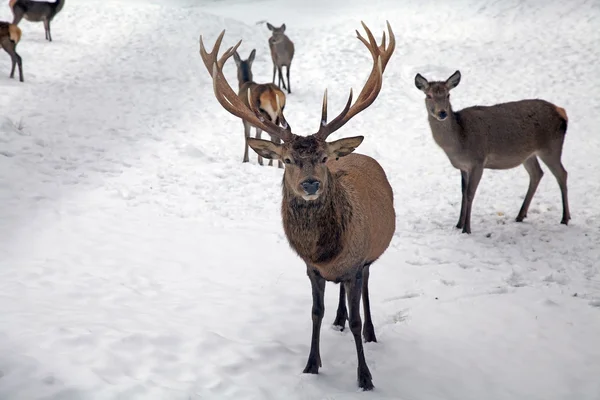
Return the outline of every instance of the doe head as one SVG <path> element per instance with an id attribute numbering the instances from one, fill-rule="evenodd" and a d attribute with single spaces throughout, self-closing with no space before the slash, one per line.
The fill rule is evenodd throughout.
<path id="1" fill-rule="evenodd" d="M 426 94 L 425 103 L 429 114 L 437 120 L 442 121 L 446 119 L 451 111 L 450 96 L 450 90 L 454 88 L 459 84 L 461 77 L 460 71 L 456 70 L 446 81 L 436 81 L 430 82 L 420 74 L 415 75 L 415 86 Z"/>
<path id="2" fill-rule="evenodd" d="M 275 27 L 271 24 L 267 22 L 267 26 L 270 31 L 272 32 L 273 36 L 278 35 L 283 35 L 286 29 L 286 26 L 284 22 L 280 27 Z"/>
<path id="3" fill-rule="evenodd" d="M 328 142 L 314 134 L 309 136 L 294 135 L 290 141 L 280 144 L 260 139 L 248 138 L 248 144 L 255 152 L 264 158 L 283 161 L 285 165 L 284 180 L 284 185 L 292 191 L 297 196 L 307 201 L 316 200 L 326 190 L 329 183 L 329 173 L 327 165 L 328 161 L 338 159 L 352 153 L 363 142 L 364 136 L 350 137 Z"/>
<path id="4" fill-rule="evenodd" d="M 256 49 L 253 49 L 249 56 L 246 60 L 242 60 L 236 50 L 233 54 L 234 60 L 237 66 L 238 80 L 241 82 L 252 81 L 253 77 L 252 76 L 252 65 L 254 61 L 256 53 Z"/>

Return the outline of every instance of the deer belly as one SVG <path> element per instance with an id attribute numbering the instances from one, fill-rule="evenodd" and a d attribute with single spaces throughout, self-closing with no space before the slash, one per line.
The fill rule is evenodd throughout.
<path id="1" fill-rule="evenodd" d="M 37 15 L 33 15 L 25 13 L 24 16 L 24 17 L 27 21 L 34 22 L 39 22 L 43 21 L 43 18 L 41 16 Z"/>
<path id="2" fill-rule="evenodd" d="M 498 169 L 496 170 L 511 169 L 520 166 L 530 155 L 529 153 L 527 154 L 502 155 L 490 154 L 486 159 L 485 168 L 490 169 Z"/>

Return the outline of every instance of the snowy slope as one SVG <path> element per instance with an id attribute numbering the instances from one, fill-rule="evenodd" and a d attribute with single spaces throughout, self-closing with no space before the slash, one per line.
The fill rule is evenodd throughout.
<path id="1" fill-rule="evenodd" d="M 359 1 L 99 1 L 70 1 L 53 23 L 53 43 L 45 43 L 42 25 L 22 21 L 23 39 L 18 48 L 24 62 L 25 84 L 8 79 L 9 57 L 0 56 L 0 399 L 326 399 L 477 400 L 484 399 L 597 400 L 600 396 L 600 192 L 599 79 L 600 8 L 596 1 L 548 2 L 457 0 L 452 2 L 372 0 L 367 8 Z M 355 350 L 351 333 L 330 330 L 337 301 L 337 286 L 327 285 L 325 321 L 321 336 L 323 368 L 317 376 L 301 374 L 309 351 L 311 294 L 304 266 L 288 247 L 279 218 L 281 169 L 257 166 L 255 154 L 243 165 L 243 124 L 218 106 L 198 53 L 199 33 L 211 44 L 222 29 L 227 29 L 224 47 L 244 38 L 240 51 L 244 58 L 256 47 L 255 80 L 271 80 L 266 27 L 258 21 L 285 22 L 298 53 L 291 72 L 293 92 L 287 101 L 286 116 L 296 133 L 311 133 L 317 128 L 322 92 L 328 86 L 331 113 L 342 108 L 350 87 L 359 90 L 369 71 L 370 56 L 354 35 L 362 18 L 379 37 L 387 18 L 396 32 L 397 49 L 384 75 L 384 87 L 376 102 L 331 138 L 360 134 L 366 137 L 358 152 L 376 157 L 385 168 L 395 192 L 397 231 L 389 251 L 371 268 L 371 304 L 378 343 L 366 344 L 366 355 L 376 388 L 371 394 L 357 391 Z M 459 68 L 464 79 L 453 93 L 454 108 L 539 96 L 566 108 L 570 121 L 562 160 L 569 173 L 571 225 L 562 226 L 559 187 L 548 172 L 537 190 L 526 223 L 514 223 L 529 181 L 523 168 L 485 172 L 473 207 L 472 236 L 454 230 L 460 207 L 460 177 L 430 136 L 422 94 L 412 84 L 417 71 L 431 79 L 444 79 Z M 224 69 L 235 86 L 234 63 Z M 10 20 L 10 10 L 2 4 L 0 19 Z"/>

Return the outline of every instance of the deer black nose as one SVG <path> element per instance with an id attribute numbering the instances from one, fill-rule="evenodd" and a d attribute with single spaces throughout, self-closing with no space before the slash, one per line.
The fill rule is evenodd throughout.
<path id="1" fill-rule="evenodd" d="M 320 183 L 318 180 L 312 179 L 308 179 L 303 182 L 302 183 L 301 185 L 303 189 L 306 193 L 308 195 L 314 195 L 318 191 Z"/>
<path id="2" fill-rule="evenodd" d="M 448 114 L 444 111 L 440 111 L 438 115 L 441 120 L 442 120 L 446 119 L 447 115 Z"/>

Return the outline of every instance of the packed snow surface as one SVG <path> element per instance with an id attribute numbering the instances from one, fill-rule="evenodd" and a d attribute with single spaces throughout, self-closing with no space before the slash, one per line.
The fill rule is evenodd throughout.
<path id="1" fill-rule="evenodd" d="M 9 79 L 10 58 L 0 53 L 0 399 L 382 399 L 421 400 L 600 400 L 600 62 L 600 6 L 596 0 L 550 1 L 421 0 L 321 1 L 71 1 L 52 22 L 53 43 L 44 40 L 43 24 L 21 21 L 23 37 L 17 48 L 23 58 L 25 83 Z M 265 22 L 284 24 L 296 48 L 285 115 L 296 133 L 309 134 L 317 129 L 323 90 L 328 87 L 330 115 L 343 107 L 350 86 L 359 91 L 371 67 L 369 53 L 354 35 L 363 19 L 378 38 L 389 19 L 398 43 L 384 77 L 383 89 L 374 104 L 330 137 L 366 136 L 357 152 L 375 157 L 385 169 L 394 190 L 398 229 L 388 250 L 371 268 L 371 305 L 378 342 L 364 345 L 376 390 L 362 393 L 356 385 L 356 354 L 351 332 L 331 329 L 339 287 L 328 283 L 321 346 L 323 366 L 318 375 L 302 374 L 310 346 L 312 299 L 304 264 L 289 248 L 280 224 L 281 169 L 258 165 L 254 152 L 244 165 L 242 121 L 224 111 L 213 96 L 210 78 L 198 54 L 200 33 L 210 47 L 222 29 L 226 29 L 223 49 L 243 39 L 240 52 L 245 59 L 255 47 L 254 80 L 269 83 L 272 71 Z M 570 120 L 562 160 L 569 174 L 570 225 L 560 225 L 562 209 L 558 184 L 546 168 L 525 223 L 514 222 L 529 182 L 524 167 L 506 171 L 485 171 L 473 207 L 471 236 L 454 229 L 460 209 L 460 175 L 431 137 L 422 95 L 413 84 L 417 71 L 431 80 L 443 80 L 459 69 L 463 79 L 451 96 L 454 108 L 541 97 L 566 109 Z M 234 62 L 228 62 L 224 70 L 232 86 L 237 86 Z M 11 20 L 10 8 L 2 2 L 0 20 Z"/>

